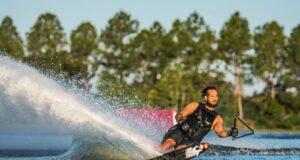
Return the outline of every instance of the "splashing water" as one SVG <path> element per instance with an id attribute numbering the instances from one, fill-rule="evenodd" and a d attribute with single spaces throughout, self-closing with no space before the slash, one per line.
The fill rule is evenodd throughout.
<path id="1" fill-rule="evenodd" d="M 5 56 L 0 56 L 0 118 L 1 122 L 0 127 L 5 128 L 17 128 L 29 126 L 39 127 L 43 128 L 50 127 L 63 131 L 68 131 L 77 136 L 75 139 L 85 139 L 89 142 L 95 142 L 102 143 L 106 141 L 103 146 L 111 150 L 120 150 L 122 153 L 130 155 L 130 158 L 139 159 L 143 159 L 146 157 L 154 156 L 159 154 L 155 149 L 155 142 L 151 139 L 142 134 L 135 132 L 128 127 L 123 126 L 129 122 L 120 118 L 115 117 L 110 106 L 102 100 L 90 100 L 82 93 L 78 93 L 78 91 L 67 85 L 58 83 L 56 80 L 40 73 L 36 70 L 26 65 L 16 62 Z M 143 130 L 147 126 L 138 126 Z"/>

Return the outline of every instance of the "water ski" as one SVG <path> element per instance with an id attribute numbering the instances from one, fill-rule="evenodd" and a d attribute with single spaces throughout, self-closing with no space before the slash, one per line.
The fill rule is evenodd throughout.
<path id="1" fill-rule="evenodd" d="M 202 143 L 198 145 L 197 145 L 182 149 L 176 150 L 169 152 L 157 157 L 148 160 L 188 160 L 197 156 L 198 156 L 204 152 L 208 149 L 208 144 L 206 143 Z"/>

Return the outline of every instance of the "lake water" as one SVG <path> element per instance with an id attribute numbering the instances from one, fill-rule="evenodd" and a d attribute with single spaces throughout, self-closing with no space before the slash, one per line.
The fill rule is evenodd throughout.
<path id="1" fill-rule="evenodd" d="M 277 160 L 300 160 L 300 133 L 256 133 L 253 135 L 245 137 L 232 141 L 230 138 L 222 139 L 217 138 L 216 136 L 210 133 L 204 141 L 208 142 L 212 145 L 209 150 L 199 157 L 193 159 L 196 160 L 212 160 L 216 159 L 225 160 Z"/>
<path id="2" fill-rule="evenodd" d="M 300 133 L 256 133 L 250 136 L 241 138 L 233 141 L 229 138 L 220 139 L 213 133 L 209 133 L 202 142 L 208 142 L 210 145 L 210 149 L 200 156 L 192 159 L 195 160 L 240 160 L 240 159 L 247 160 L 296 160 L 300 159 Z M 0 153 L 1 159 L 9 159 L 13 160 L 15 159 L 22 160 L 33 159 L 37 160 L 66 159 L 88 159 L 92 157 L 96 159 L 105 159 L 105 156 L 101 157 L 101 154 L 98 155 L 93 152 L 94 156 L 84 156 L 87 154 L 95 147 L 87 147 L 90 145 L 76 145 L 72 139 L 70 135 L 52 135 L 38 136 L 34 135 L 30 137 L 28 134 L 26 136 L 6 135 L 1 134 L 0 137 L 3 141 L 2 142 Z M 9 144 L 9 139 L 16 145 L 23 144 L 22 150 L 17 150 L 13 144 Z M 4 150 L 3 145 L 5 142 L 10 149 Z M 124 153 L 124 159 L 130 159 L 128 153 Z M 31 147 L 26 150 L 23 145 L 27 143 Z M 49 149 L 42 145 L 51 144 Z M 44 148 L 38 150 L 39 145 L 43 146 Z M 6 137 L 6 141 L 2 139 Z M 99 148 L 99 153 L 102 151 Z M 107 146 L 103 147 L 107 149 Z M 114 159 L 113 157 L 108 159 Z M 16 140 L 21 142 L 16 142 Z"/>

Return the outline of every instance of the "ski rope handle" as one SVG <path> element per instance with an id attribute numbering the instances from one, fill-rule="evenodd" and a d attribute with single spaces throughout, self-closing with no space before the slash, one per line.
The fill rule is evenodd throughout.
<path id="1" fill-rule="evenodd" d="M 243 121 L 237 116 L 234 116 L 234 126 L 232 127 L 236 128 L 236 126 L 237 120 L 238 120 L 252 132 L 244 135 L 238 136 L 234 138 L 231 139 L 234 140 L 247 136 L 254 134 L 254 130 L 252 129 Z"/>

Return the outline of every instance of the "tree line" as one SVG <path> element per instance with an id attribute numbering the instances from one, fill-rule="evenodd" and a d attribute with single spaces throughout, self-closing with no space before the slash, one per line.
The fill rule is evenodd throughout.
<path id="1" fill-rule="evenodd" d="M 165 29 L 157 20 L 148 28 L 139 28 L 139 22 L 124 11 L 119 11 L 110 18 L 106 26 L 97 33 L 97 29 L 89 22 L 84 22 L 72 31 L 69 40 L 66 35 L 57 16 L 52 13 L 41 14 L 26 35 L 26 41 L 21 38 L 11 17 L 4 17 L 0 29 L 0 48 L 1 54 L 6 54 L 15 59 L 31 65 L 43 72 L 51 72 L 61 75 L 66 79 L 76 80 L 78 86 L 87 92 L 91 91 L 92 86 L 96 86 L 98 95 L 109 97 L 117 97 L 123 106 L 132 107 L 132 99 L 138 99 L 142 102 L 139 107 L 148 108 L 170 108 L 178 110 L 189 102 L 202 100 L 200 92 L 205 86 L 214 85 L 220 89 L 220 103 L 219 112 L 223 113 L 225 121 L 230 121 L 233 114 L 237 113 L 242 118 L 248 119 L 256 128 L 291 129 L 300 129 L 300 102 L 299 98 L 300 84 L 300 33 L 300 25 L 296 26 L 289 35 L 285 35 L 283 26 L 275 21 L 267 22 L 251 30 L 246 18 L 241 16 L 239 12 L 234 12 L 224 24 L 219 33 L 211 29 L 202 16 L 195 12 L 191 13 L 185 20 L 175 19 L 170 29 Z M 243 88 L 246 84 L 256 86 L 257 80 L 264 82 L 265 86 L 261 92 L 256 92 L 251 96 L 245 96 Z M 98 79 L 94 83 L 93 79 Z"/>

